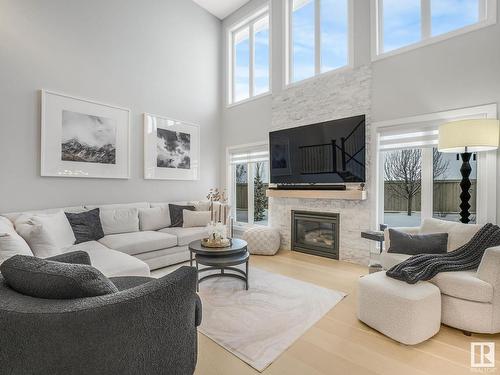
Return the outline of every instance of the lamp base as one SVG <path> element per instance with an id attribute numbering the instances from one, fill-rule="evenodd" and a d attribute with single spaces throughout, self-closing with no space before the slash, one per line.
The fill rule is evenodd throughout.
<path id="1" fill-rule="evenodd" d="M 460 183 L 461 191 L 460 197 L 461 201 L 460 208 L 461 209 L 460 216 L 460 221 L 466 224 L 470 222 L 470 214 L 469 210 L 471 206 L 469 203 L 471 196 L 469 192 L 471 185 L 469 177 L 471 173 L 472 169 L 469 162 L 472 155 L 472 153 L 466 152 L 460 154 L 462 161 L 462 165 L 460 169 L 462 179 Z"/>

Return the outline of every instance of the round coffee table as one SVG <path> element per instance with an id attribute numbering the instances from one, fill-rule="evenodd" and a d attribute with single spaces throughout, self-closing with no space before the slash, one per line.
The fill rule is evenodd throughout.
<path id="1" fill-rule="evenodd" d="M 218 270 L 221 272 L 204 276 L 198 279 L 198 283 L 209 278 L 218 277 L 231 277 L 239 279 L 245 282 L 245 287 L 248 291 L 248 268 L 249 254 L 247 250 L 247 245 L 246 241 L 239 239 L 232 239 L 231 246 L 223 248 L 210 248 L 202 246 L 200 240 L 194 241 L 189 244 L 190 256 L 190 265 L 193 266 L 193 260 L 195 260 L 198 274 L 208 271 Z M 245 271 L 239 269 L 233 266 L 245 264 Z M 205 267 L 200 269 L 198 265 L 204 265 Z"/>

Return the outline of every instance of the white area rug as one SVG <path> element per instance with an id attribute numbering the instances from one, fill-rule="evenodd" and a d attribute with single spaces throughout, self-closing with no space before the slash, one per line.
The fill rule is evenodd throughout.
<path id="1" fill-rule="evenodd" d="M 200 294 L 203 304 L 203 320 L 198 330 L 257 370 L 261 372 L 333 307 L 345 297 L 345 293 L 328 289 L 256 268 L 250 268 L 249 291 L 244 290 L 244 282 L 231 278 L 215 278 L 206 280 L 200 283 Z"/>

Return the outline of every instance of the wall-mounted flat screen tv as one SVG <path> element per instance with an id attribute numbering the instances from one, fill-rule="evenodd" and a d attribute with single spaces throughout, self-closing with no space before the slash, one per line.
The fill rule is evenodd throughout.
<path id="1" fill-rule="evenodd" d="M 358 183 L 365 182 L 366 133 L 365 114 L 354 117 L 339 119 L 277 131 L 270 132 L 269 138 L 270 152 L 270 182 L 276 184 L 319 184 Z"/>

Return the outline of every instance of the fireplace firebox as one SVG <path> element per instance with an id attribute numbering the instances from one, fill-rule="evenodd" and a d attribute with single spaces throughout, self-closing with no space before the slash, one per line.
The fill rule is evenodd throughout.
<path id="1" fill-rule="evenodd" d="M 291 217 L 291 250 L 335 259 L 339 259 L 339 246 L 340 236 L 339 238 L 340 216 L 338 213 L 328 213 L 305 211 L 297 211 L 293 210 Z"/>

